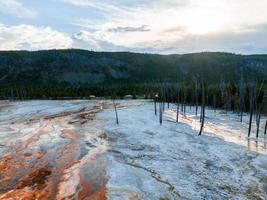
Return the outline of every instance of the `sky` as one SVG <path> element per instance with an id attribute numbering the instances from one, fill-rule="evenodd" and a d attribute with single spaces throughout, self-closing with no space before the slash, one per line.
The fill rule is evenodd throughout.
<path id="1" fill-rule="evenodd" d="M 0 50 L 32 50 L 77 48 L 98 51 L 127 51 L 147 53 L 176 54 L 209 51 L 219 51 L 246 54 L 256 54 L 267 53 L 267 0 L 37 0 L 0 0 Z"/>

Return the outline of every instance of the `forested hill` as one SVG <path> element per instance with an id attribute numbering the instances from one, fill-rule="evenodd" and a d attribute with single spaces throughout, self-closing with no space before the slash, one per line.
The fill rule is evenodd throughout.
<path id="1" fill-rule="evenodd" d="M 267 55 L 238 55 L 226 53 L 201 53 L 178 55 L 168 55 L 146 54 L 123 52 L 96 52 L 71 49 L 73 50 L 53 50 L 29 52 L 30 51 L 0 51 L 0 85 L 1 94 L 3 95 L 18 88 L 24 88 L 29 93 L 30 90 L 45 90 L 45 88 L 49 88 L 51 94 L 60 88 L 82 88 L 90 87 L 99 88 L 107 85 L 123 83 L 128 84 L 141 84 L 145 82 L 163 81 L 167 82 L 192 80 L 195 77 L 203 77 L 208 83 L 231 82 L 235 82 L 240 80 L 241 69 L 243 68 L 244 74 L 244 81 L 247 82 L 257 79 L 266 79 L 267 75 Z"/>

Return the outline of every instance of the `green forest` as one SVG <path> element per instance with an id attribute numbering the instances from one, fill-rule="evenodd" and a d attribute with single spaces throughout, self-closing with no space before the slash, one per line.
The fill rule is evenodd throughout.
<path id="1" fill-rule="evenodd" d="M 263 102 L 264 90 L 266 89 L 267 71 L 267 55 L 240 55 L 228 53 L 212 52 L 208 52 L 178 55 L 169 55 L 147 54 L 124 52 L 97 52 L 73 49 L 68 50 L 24 51 L 4 51 L 0 52 L 0 95 L 1 99 L 46 99 L 89 98 L 90 94 L 98 97 L 121 98 L 125 95 L 130 94 L 135 98 L 155 98 L 155 95 L 164 95 L 165 101 L 174 102 L 178 100 L 188 104 L 194 104 L 200 101 L 201 89 L 202 85 L 205 85 L 207 105 L 218 107 L 223 107 L 230 110 L 240 109 L 240 99 L 242 99 L 245 110 L 249 110 L 249 100 L 252 92 L 258 95 L 255 101 Z"/>

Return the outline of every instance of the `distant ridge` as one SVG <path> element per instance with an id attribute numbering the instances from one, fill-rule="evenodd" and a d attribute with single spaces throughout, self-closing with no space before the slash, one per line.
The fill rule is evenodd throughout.
<path id="1" fill-rule="evenodd" d="M 221 52 L 208 52 L 184 54 L 163 55 L 125 52 L 96 52 L 78 49 L 69 49 L 65 50 L 20 51 L 0 51 L 0 78 L 1 90 L 19 87 L 24 87 L 28 88 L 35 87 L 55 87 L 61 85 L 61 87 L 80 87 L 87 86 L 102 87 L 104 83 L 108 85 L 129 83 L 136 84 L 142 84 L 146 82 L 157 81 L 173 81 L 178 82 L 191 80 L 195 77 L 202 76 L 208 83 L 218 83 L 222 81 L 235 83 L 239 81 L 240 77 L 241 68 L 244 67 L 244 81 L 249 82 L 258 79 L 267 79 L 267 55 L 243 55 Z"/>

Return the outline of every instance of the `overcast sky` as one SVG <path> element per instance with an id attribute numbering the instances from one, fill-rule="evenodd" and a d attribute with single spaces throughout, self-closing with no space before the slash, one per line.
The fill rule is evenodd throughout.
<path id="1" fill-rule="evenodd" d="M 267 53 L 267 0 L 0 0 L 0 50 L 30 50 L 76 48 L 98 51 L 124 51 L 145 52 L 166 54 L 173 53 L 185 53 L 205 51 L 223 51 L 246 54 Z"/>

